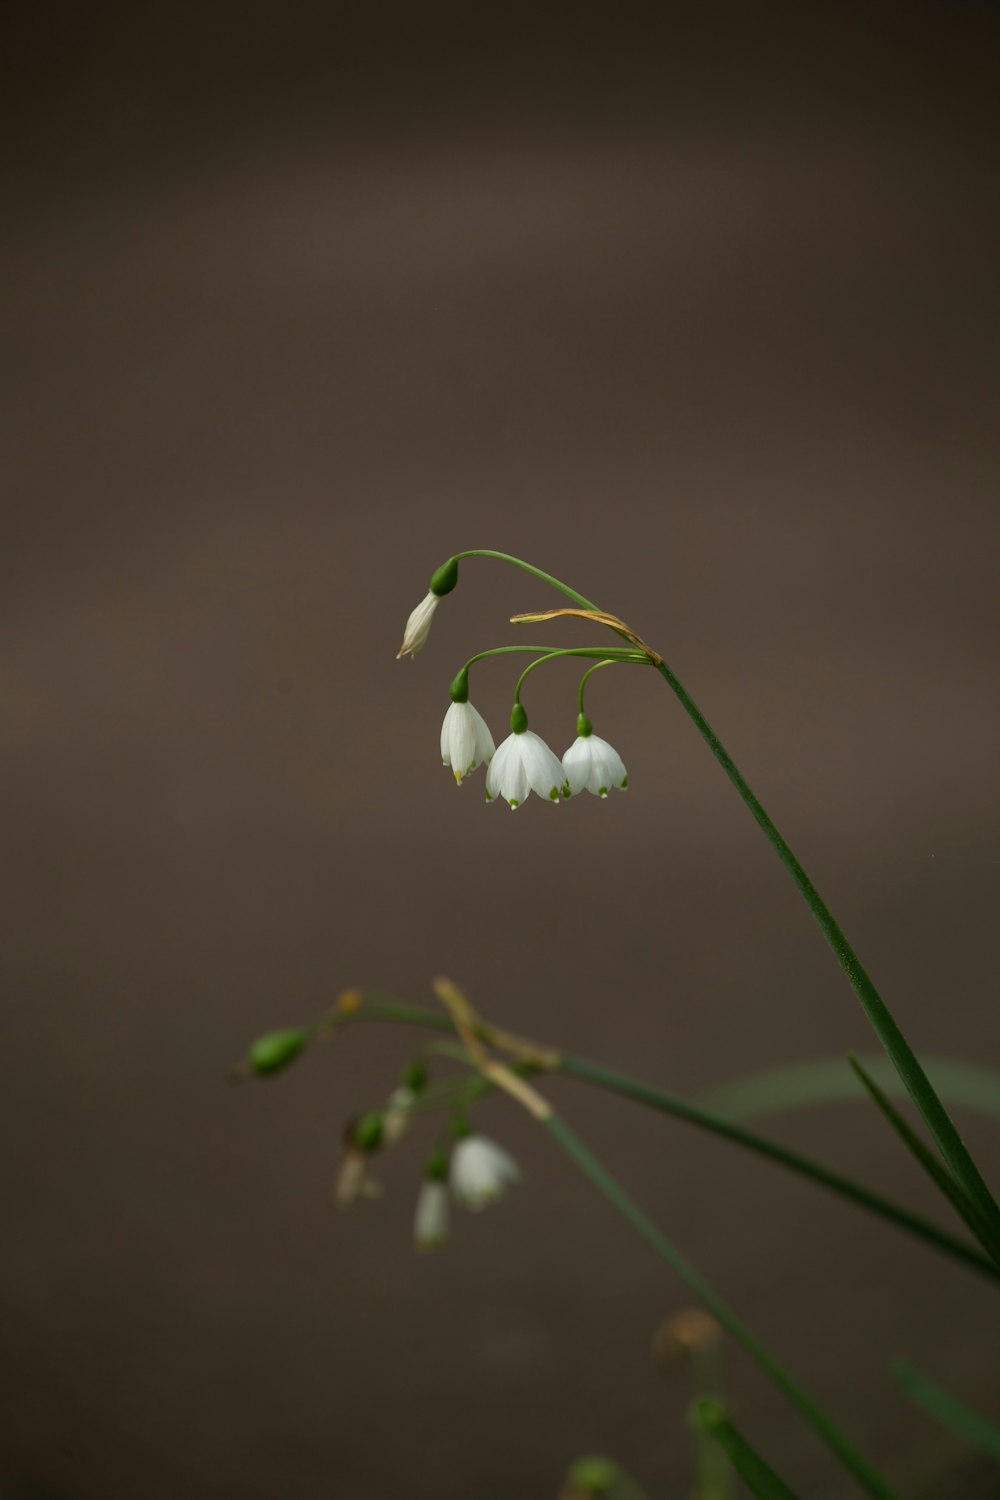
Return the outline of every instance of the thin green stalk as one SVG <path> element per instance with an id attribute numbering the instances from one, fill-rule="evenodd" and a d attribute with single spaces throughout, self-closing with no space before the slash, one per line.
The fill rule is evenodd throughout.
<path id="1" fill-rule="evenodd" d="M 507 654 L 544 653 L 549 656 L 559 656 L 587 658 L 595 660 L 611 657 L 617 660 L 628 660 L 646 665 L 650 664 L 648 658 L 633 648 L 556 648 L 549 645 L 509 645 L 499 647 L 489 648 L 470 657 L 465 664 L 465 670 L 482 660 Z"/>
<path id="2" fill-rule="evenodd" d="M 814 1429 L 852 1475 L 862 1490 L 875 1500 L 895 1500 L 894 1493 L 875 1469 L 801 1389 L 793 1379 L 766 1351 L 732 1310 L 652 1222 L 561 1118 L 554 1113 L 543 1123 L 557 1143 L 632 1226 L 698 1297 L 730 1335 L 759 1366 L 799 1413 Z"/>
<path id="3" fill-rule="evenodd" d="M 585 711 L 584 702 L 585 688 L 590 677 L 598 670 L 605 666 L 615 664 L 620 658 L 612 656 L 598 662 L 584 673 L 579 685 L 578 698 L 578 714 L 583 715 Z M 646 658 L 647 664 L 651 665 Z"/>
<path id="4" fill-rule="evenodd" d="M 847 939 L 798 860 L 697 705 L 664 661 L 657 666 L 793 879 L 826 938 L 943 1155 L 966 1192 L 1000 1235 L 1000 1211 L 959 1133 L 889 1009 Z"/>
<path id="5" fill-rule="evenodd" d="M 758 1500 L 797 1500 L 797 1496 L 774 1471 L 731 1422 L 718 1402 L 710 1400 L 696 1402 L 691 1418 L 698 1430 L 708 1435 L 723 1449 L 734 1468 Z"/>
<path id="6" fill-rule="evenodd" d="M 489 549 L 471 549 L 454 555 L 453 560 L 457 562 L 470 557 L 485 557 L 503 561 L 511 564 L 536 577 L 575 601 L 582 608 L 588 610 L 597 610 L 598 606 L 555 577 L 515 556 Z"/>
<path id="7" fill-rule="evenodd" d="M 598 661 L 584 677 L 580 687 L 580 712 L 583 712 L 582 705 L 583 685 L 591 673 L 599 667 L 614 664 L 632 664 L 642 666 L 650 666 L 649 659 L 638 653 L 623 652 L 608 659 L 607 653 L 598 653 L 603 659 Z M 538 667 L 557 658 L 572 654 L 559 649 L 548 652 L 531 662 L 523 671 L 517 681 L 514 694 L 514 702 L 519 703 L 522 686 L 528 676 Z"/>
<path id="8" fill-rule="evenodd" d="M 560 1053 L 556 1071 L 682 1120 L 724 1138 L 810 1180 L 930 1244 L 994 1280 L 1000 1280 L 1000 1270 L 988 1257 L 942 1227 L 862 1185 L 853 1179 L 723 1117 L 585 1058 Z M 450 1034 L 454 1032 L 451 1020 L 439 1012 L 368 991 L 362 1008 L 337 1020 L 338 1026 L 354 1021 L 398 1022 Z"/>

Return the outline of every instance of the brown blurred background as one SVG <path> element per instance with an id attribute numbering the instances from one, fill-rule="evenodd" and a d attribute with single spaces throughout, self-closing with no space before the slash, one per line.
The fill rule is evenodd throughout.
<path id="1" fill-rule="evenodd" d="M 750 1069 L 875 1046 L 866 1020 L 787 878 L 662 683 L 605 672 L 590 687 L 591 717 L 626 757 L 632 789 L 606 803 L 484 808 L 480 779 L 456 792 L 436 753 L 448 679 L 472 651 L 514 639 L 506 616 L 556 599 L 497 563 L 467 564 L 417 663 L 394 661 L 403 623 L 438 562 L 470 545 L 521 552 L 627 618 L 672 660 L 791 839 L 920 1049 L 1000 1065 L 996 1020 L 997 778 L 998 19 L 992 4 L 668 8 L 656 30 L 613 15 L 588 30 L 578 16 L 393 12 L 313 5 L 36 8 L 8 21 L 2 281 L 5 379 L 0 790 L 4 856 L 4 1151 L 2 1494 L 24 1500 L 101 1496 L 489 1500 L 550 1496 L 580 1451 L 610 1451 L 664 1498 L 686 1493 L 685 1378 L 665 1384 L 648 1359 L 652 1328 L 688 1295 L 511 1106 L 492 1102 L 483 1123 L 526 1163 L 526 1183 L 501 1207 L 459 1222 L 447 1252 L 418 1259 L 408 1241 L 423 1144 L 412 1141 L 386 1164 L 386 1198 L 339 1217 L 329 1197 L 342 1120 L 391 1088 L 415 1038 L 359 1028 L 282 1080 L 234 1091 L 225 1072 L 257 1032 L 314 1016 L 344 984 L 369 982 L 417 999 L 446 970 L 495 1018 L 690 1094 Z M 987 1410 L 1000 1400 L 989 1286 L 849 1208 L 685 1128 L 560 1082 L 551 1095 L 675 1240 L 905 1493 L 958 1494 L 962 1446 L 913 1416 L 887 1371 L 898 1352 Z M 925 1208 L 936 1207 L 896 1143 L 860 1104 L 776 1121 L 773 1132 Z M 834 1462 L 744 1361 L 733 1361 L 740 1422 L 804 1496 L 848 1494 Z M 531 724 L 561 751 L 573 733 L 575 669 L 529 682 Z M 495 663 L 476 669 L 472 697 L 502 736 L 514 674 Z M 997 1134 L 970 1117 L 969 1138 L 990 1164 Z"/>

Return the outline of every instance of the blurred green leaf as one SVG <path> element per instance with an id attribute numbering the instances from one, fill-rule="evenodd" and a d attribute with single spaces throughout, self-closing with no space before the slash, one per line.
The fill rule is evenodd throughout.
<path id="1" fill-rule="evenodd" d="M 863 1086 L 838 1057 L 804 1062 L 747 1076 L 712 1089 L 701 1096 L 702 1104 L 733 1121 L 745 1121 L 807 1107 L 860 1099 L 866 1094 Z M 926 1072 L 943 1101 L 1000 1120 L 1000 1071 L 946 1058 L 925 1059 Z M 867 1073 L 890 1098 L 907 1098 L 907 1091 L 890 1060 L 881 1053 L 860 1058 Z"/>
<path id="2" fill-rule="evenodd" d="M 941 1423 L 992 1457 L 1000 1461 L 1000 1424 L 984 1417 L 941 1388 L 928 1381 L 904 1360 L 898 1360 L 894 1367 L 894 1373 L 900 1385 L 913 1401 Z"/>
<path id="3" fill-rule="evenodd" d="M 730 1421 L 719 1403 L 706 1399 L 696 1402 L 690 1418 L 698 1428 L 719 1443 L 736 1471 L 758 1500 L 797 1500 L 795 1494 L 774 1471 Z"/>

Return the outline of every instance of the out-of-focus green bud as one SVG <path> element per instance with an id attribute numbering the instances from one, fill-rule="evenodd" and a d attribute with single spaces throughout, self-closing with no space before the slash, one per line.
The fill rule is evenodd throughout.
<path id="1" fill-rule="evenodd" d="M 383 1133 L 383 1118 L 380 1111 L 372 1111 L 360 1117 L 354 1126 L 354 1139 L 356 1146 L 366 1153 L 371 1153 L 377 1151 L 382 1143 Z"/>
<path id="2" fill-rule="evenodd" d="M 570 1469 L 568 1479 L 570 1486 L 582 1494 L 596 1496 L 604 1495 L 613 1489 L 619 1478 L 619 1469 L 611 1460 L 598 1456 L 589 1456 L 577 1461 Z"/>
<path id="3" fill-rule="evenodd" d="M 458 559 L 452 557 L 436 570 L 432 576 L 429 585 L 430 592 L 438 597 L 442 597 L 454 589 L 458 581 Z"/>
<path id="4" fill-rule="evenodd" d="M 428 1180 L 441 1182 L 447 1180 L 449 1171 L 449 1154 L 443 1151 L 435 1151 L 427 1160 L 425 1167 L 425 1175 Z"/>
<path id="5" fill-rule="evenodd" d="M 306 1046 L 308 1039 L 307 1033 L 299 1029 L 285 1029 L 263 1035 L 254 1042 L 247 1055 L 250 1067 L 257 1075 L 269 1075 L 279 1072 L 291 1063 Z"/>
<path id="6" fill-rule="evenodd" d="M 422 1093 L 426 1085 L 427 1077 L 427 1070 L 423 1060 L 419 1058 L 414 1058 L 404 1072 L 400 1081 L 402 1087 L 408 1089 L 415 1095 Z"/>

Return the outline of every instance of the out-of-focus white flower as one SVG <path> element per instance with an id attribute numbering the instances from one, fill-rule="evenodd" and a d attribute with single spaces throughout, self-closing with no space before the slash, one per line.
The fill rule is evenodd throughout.
<path id="1" fill-rule="evenodd" d="M 486 801 L 493 801 L 498 795 L 504 798 L 514 811 L 533 790 L 542 798 L 558 805 L 564 775 L 560 761 L 540 737 L 529 729 L 511 734 L 496 751 L 490 763 L 486 781 Z"/>
<path id="2" fill-rule="evenodd" d="M 444 717 L 441 733 L 441 753 L 443 765 L 451 767 L 458 784 L 482 763 L 489 763 L 495 753 L 495 744 L 489 729 L 482 717 L 470 702 L 453 702 Z"/>
<path id="3" fill-rule="evenodd" d="M 334 1190 L 335 1200 L 340 1207 L 350 1207 L 361 1197 L 381 1196 L 382 1188 L 369 1174 L 370 1160 L 383 1142 L 384 1134 L 383 1116 L 375 1112 L 349 1122 L 343 1135 L 341 1162 Z"/>
<path id="4" fill-rule="evenodd" d="M 392 1146 L 408 1131 L 412 1118 L 412 1107 L 417 1098 L 417 1093 L 411 1088 L 402 1084 L 391 1093 L 382 1112 L 382 1141 L 385 1146 Z"/>
<path id="5" fill-rule="evenodd" d="M 334 1191 L 335 1202 L 342 1208 L 350 1207 L 360 1198 L 365 1197 L 369 1198 L 381 1196 L 382 1186 L 369 1175 L 370 1158 L 368 1153 L 356 1147 L 344 1149 Z"/>
<path id="6" fill-rule="evenodd" d="M 608 742 L 590 732 L 578 736 L 561 760 L 564 777 L 564 796 L 577 795 L 585 789 L 602 798 L 606 798 L 610 788 L 627 789 L 626 769 L 619 755 Z"/>
<path id="7" fill-rule="evenodd" d="M 435 611 L 439 602 L 439 596 L 430 590 L 426 596 L 411 613 L 406 624 L 403 641 L 396 658 L 399 659 L 407 655 L 414 657 L 426 643 Z"/>
<path id="8" fill-rule="evenodd" d="M 497 1144 L 482 1136 L 471 1134 L 459 1140 L 453 1147 L 449 1178 L 452 1194 L 472 1210 L 479 1210 L 503 1195 L 508 1186 L 519 1181 L 521 1177 L 520 1170 L 513 1158 Z"/>
<path id="9" fill-rule="evenodd" d="M 422 1183 L 417 1202 L 414 1224 L 414 1235 L 417 1248 L 421 1250 L 433 1249 L 445 1243 L 448 1237 L 449 1219 L 448 1189 L 445 1181 L 428 1178 Z"/>

